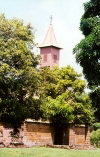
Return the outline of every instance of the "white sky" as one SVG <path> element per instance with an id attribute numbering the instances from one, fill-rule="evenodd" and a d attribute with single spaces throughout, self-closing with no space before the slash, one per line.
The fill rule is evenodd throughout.
<path id="1" fill-rule="evenodd" d="M 32 26 L 35 27 L 36 31 L 35 35 L 36 37 L 36 42 L 38 42 L 40 44 L 43 40 L 46 33 L 48 29 L 50 21 L 50 17 L 52 14 L 53 18 L 53 27 L 55 32 L 56 38 L 59 44 L 63 49 L 61 52 L 60 59 L 60 66 L 63 66 L 70 65 L 75 68 L 76 71 L 81 72 L 82 72 L 82 70 L 79 65 L 76 64 L 74 55 L 72 54 L 72 50 L 75 46 L 76 44 L 80 42 L 80 41 L 83 37 L 81 33 L 81 31 L 79 31 L 80 19 L 83 13 L 84 13 L 83 4 L 83 3 L 89 1 L 87 0 L 0 0 L 0 13 L 5 13 L 5 14 L 7 18 L 12 18 L 14 17 L 23 19 L 25 21 L 25 25 L 27 23 L 31 23 Z M 39 49 L 38 52 L 39 54 Z"/>

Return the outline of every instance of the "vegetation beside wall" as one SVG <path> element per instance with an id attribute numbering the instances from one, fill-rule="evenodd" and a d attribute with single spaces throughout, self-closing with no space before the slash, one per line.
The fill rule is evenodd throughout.
<path id="1" fill-rule="evenodd" d="M 91 139 L 91 144 L 97 147 L 100 147 L 100 123 L 94 123 L 92 127 L 94 131 L 92 131 L 90 141 Z"/>

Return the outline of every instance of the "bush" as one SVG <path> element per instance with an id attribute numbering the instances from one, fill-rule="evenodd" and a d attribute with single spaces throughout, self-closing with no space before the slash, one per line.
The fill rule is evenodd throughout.
<path id="1" fill-rule="evenodd" d="M 94 123 L 93 126 L 93 130 L 97 131 L 95 130 L 100 129 L 100 123 Z"/>
<path id="2" fill-rule="evenodd" d="M 90 136 L 91 144 L 93 145 L 97 145 L 95 146 L 100 147 L 100 129 L 99 129 L 95 131 L 94 130 L 91 134 L 91 138 Z"/>

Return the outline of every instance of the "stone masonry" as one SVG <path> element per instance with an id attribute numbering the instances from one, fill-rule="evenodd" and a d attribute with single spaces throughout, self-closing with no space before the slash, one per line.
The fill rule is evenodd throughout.
<path id="1" fill-rule="evenodd" d="M 13 128 L 7 127 L 3 127 L 5 126 L 0 125 L 0 145 L 7 146 L 8 146 L 11 144 L 23 143 L 23 145 L 29 147 L 37 145 L 54 145 L 55 143 L 55 137 L 58 138 L 56 134 L 55 129 L 51 124 L 52 123 L 46 122 L 38 122 L 26 121 L 22 127 L 21 127 L 20 131 L 19 138 L 17 138 L 11 137 L 10 131 L 11 133 L 12 129 Z M 90 147 L 90 130 L 89 126 L 79 125 L 72 125 L 72 124 L 68 126 L 65 126 L 63 130 L 62 141 L 62 145 L 67 145 L 71 147 L 71 148 L 84 149 L 89 149 Z"/>

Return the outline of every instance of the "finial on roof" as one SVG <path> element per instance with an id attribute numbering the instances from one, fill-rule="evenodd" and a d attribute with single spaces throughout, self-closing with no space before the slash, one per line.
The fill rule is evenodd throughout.
<path id="1" fill-rule="evenodd" d="M 52 25 L 52 20 L 53 18 L 51 14 L 50 19 L 50 25 Z"/>
<path id="2" fill-rule="evenodd" d="M 61 46 L 60 48 L 56 40 L 56 39 L 53 28 L 52 23 L 52 16 L 50 16 L 50 23 L 49 28 L 43 42 L 39 47 L 41 48 L 42 47 L 47 47 L 51 46 L 55 47 L 59 49 L 61 49 Z"/>

